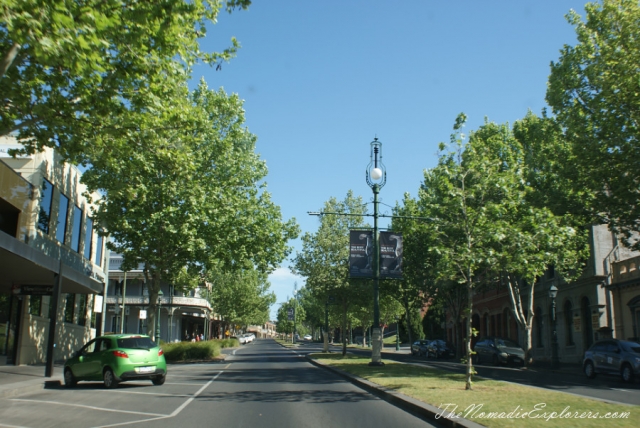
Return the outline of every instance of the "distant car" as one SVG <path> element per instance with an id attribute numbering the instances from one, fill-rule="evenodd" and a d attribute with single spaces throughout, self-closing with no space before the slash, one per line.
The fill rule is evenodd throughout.
<path id="1" fill-rule="evenodd" d="M 444 358 L 451 358 L 455 357 L 455 352 L 452 346 L 448 344 L 443 340 L 433 340 L 428 343 L 426 354 L 427 357 Z"/>
<path id="2" fill-rule="evenodd" d="M 308 334 L 307 333 L 304 337 L 303 335 L 303 339 L 306 341 L 310 341 L 312 340 L 312 336 Z"/>
<path id="3" fill-rule="evenodd" d="M 250 343 L 254 340 L 255 336 L 253 335 L 254 334 L 248 333 L 243 334 L 243 335 L 245 339 L 246 343 Z"/>
<path id="4" fill-rule="evenodd" d="M 476 364 L 484 362 L 490 362 L 496 366 L 501 364 L 523 366 L 525 361 L 525 351 L 516 343 L 508 339 L 497 337 L 485 337 L 477 342 L 474 348 L 474 360 Z"/>
<path id="5" fill-rule="evenodd" d="M 591 379 L 600 373 L 605 374 L 620 375 L 623 381 L 631 383 L 640 375 L 640 344 L 635 342 L 612 339 L 596 342 L 585 352 L 583 360 L 583 367 L 585 375 Z"/>
<path id="6" fill-rule="evenodd" d="M 106 388 L 116 388 L 120 382 L 131 380 L 151 380 L 154 385 L 162 385 L 165 381 L 167 370 L 166 362 L 162 348 L 152 340 L 148 335 L 105 335 L 91 340 L 64 363 L 64 382 L 67 387 L 74 387 L 78 381 L 103 381 Z"/>
<path id="7" fill-rule="evenodd" d="M 243 335 L 245 334 L 241 334 L 236 336 L 235 337 L 241 345 L 247 343 L 247 338 Z M 233 336 L 232 338 L 234 338 Z"/>
<path id="8" fill-rule="evenodd" d="M 419 356 L 426 355 L 427 347 L 430 341 L 426 340 L 416 340 L 411 346 L 411 354 Z"/>

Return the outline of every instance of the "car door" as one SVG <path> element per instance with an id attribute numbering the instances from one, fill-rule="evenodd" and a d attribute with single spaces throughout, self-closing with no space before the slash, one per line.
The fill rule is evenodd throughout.
<path id="1" fill-rule="evenodd" d="M 72 366 L 72 370 L 76 378 L 81 379 L 85 379 L 89 377 L 90 369 L 90 365 L 91 359 L 89 358 L 93 353 L 96 345 L 97 339 L 93 339 L 80 349 L 77 354 L 78 356 L 77 362 Z"/>
<path id="2" fill-rule="evenodd" d="M 622 359 L 622 350 L 617 342 L 611 342 L 607 343 L 607 371 L 612 374 L 618 374 L 620 371 Z"/>
<path id="3" fill-rule="evenodd" d="M 487 358 L 487 339 L 482 339 L 475 344 L 474 350 L 476 353 L 476 361 L 479 363 L 486 360 Z"/>
<path id="4" fill-rule="evenodd" d="M 87 372 L 85 376 L 89 379 L 102 380 L 102 362 L 104 359 L 109 348 L 109 344 L 110 340 L 102 338 L 96 340 L 95 346 L 92 352 L 87 355 L 84 359 Z"/>

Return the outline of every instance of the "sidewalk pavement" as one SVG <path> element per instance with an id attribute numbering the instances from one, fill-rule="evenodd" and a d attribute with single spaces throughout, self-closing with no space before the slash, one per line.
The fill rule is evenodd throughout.
<path id="1" fill-rule="evenodd" d="M 6 365 L 6 357 L 0 355 L 0 398 L 14 397 L 20 395 L 40 390 L 49 387 L 59 387 L 63 382 L 63 365 L 54 363 L 53 376 L 49 378 L 44 377 L 45 371 L 45 365 L 22 365 L 18 366 L 12 365 Z"/>

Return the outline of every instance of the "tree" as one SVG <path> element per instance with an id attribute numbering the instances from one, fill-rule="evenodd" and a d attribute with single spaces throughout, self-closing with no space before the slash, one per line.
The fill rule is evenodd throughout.
<path id="1" fill-rule="evenodd" d="M 297 302 L 295 298 L 291 298 L 280 306 L 277 313 L 277 321 L 276 326 L 277 332 L 288 334 L 289 333 L 294 333 L 294 320 L 296 325 L 300 325 L 306 316 L 304 307 Z M 294 319 L 293 319 L 289 319 L 289 312 L 294 314 Z"/>
<path id="2" fill-rule="evenodd" d="M 63 0 L 5 0 L 0 11 L 0 136 L 14 134 L 32 152 L 47 146 L 54 147 L 65 159 L 80 163 L 93 163 L 95 157 L 108 152 L 108 139 L 98 139 L 99 136 L 109 135 L 115 138 L 133 132 L 146 132 L 143 126 L 132 113 L 157 109 L 176 84 L 186 83 L 192 65 L 199 61 L 218 66 L 233 56 L 240 45 L 232 38 L 230 48 L 218 53 L 205 53 L 199 50 L 198 40 L 206 35 L 206 24 L 215 21 L 222 7 L 230 11 L 236 8 L 247 9 L 251 0 L 170 0 L 166 1 L 106 0 L 67 1 Z"/>
<path id="3" fill-rule="evenodd" d="M 211 285 L 210 301 L 214 312 L 218 314 L 227 322 L 237 325 L 261 325 L 268 321 L 270 308 L 276 301 L 275 293 L 269 291 L 270 285 L 267 279 L 267 275 L 254 269 L 224 272 L 213 269 L 206 273 L 208 281 Z"/>
<path id="4" fill-rule="evenodd" d="M 471 359 L 471 338 L 475 335 L 471 322 L 474 289 L 482 283 L 490 266 L 494 261 L 490 246 L 496 234 L 501 234 L 494 221 L 502 212 L 500 197 L 508 177 L 503 172 L 500 164 L 488 161 L 486 147 L 475 145 L 473 135 L 467 145 L 463 145 L 464 135 L 460 132 L 467 118 L 461 113 L 456 120 L 451 138 L 452 151 L 441 154 L 437 167 L 425 171 L 425 179 L 419 193 L 421 207 L 424 212 L 437 219 L 431 226 L 434 234 L 438 236 L 438 244 L 431 249 L 438 254 L 438 278 L 442 284 L 453 283 L 462 285 L 466 293 L 466 306 L 463 313 L 466 317 L 466 327 L 465 353 L 467 362 L 465 389 L 471 389 L 471 379 L 474 372 Z M 445 145 L 441 143 L 441 149 L 446 149 Z"/>
<path id="5" fill-rule="evenodd" d="M 581 272 L 580 260 L 584 258 L 587 247 L 584 228 L 578 229 L 576 220 L 570 213 L 566 213 L 568 207 L 562 210 L 558 203 L 568 200 L 562 197 L 552 203 L 556 211 L 565 211 L 562 215 L 555 214 L 552 209 L 539 202 L 547 200 L 550 187 L 536 162 L 530 163 L 536 157 L 528 156 L 526 147 L 544 147 L 544 142 L 527 141 L 525 145 L 516 138 L 507 125 L 498 125 L 494 123 L 486 123 L 473 134 L 473 146 L 486 148 L 485 155 L 486 162 L 501 165 L 503 179 L 501 183 L 500 209 L 493 221 L 493 227 L 499 232 L 495 234 L 492 248 L 499 280 L 509 291 L 511 307 L 516 321 L 524 332 L 525 361 L 529 362 L 534 312 L 534 288 L 536 282 L 551 265 L 567 280 Z M 529 115 L 522 124 L 513 125 L 519 129 L 528 125 L 535 126 L 539 121 Z M 534 138 L 543 134 L 519 132 L 519 136 Z M 561 189 L 556 189 L 555 195 L 562 195 Z M 541 184 L 538 190 L 532 184 Z"/>
<path id="6" fill-rule="evenodd" d="M 576 190 L 585 196 L 584 200 L 592 215 L 599 223 L 607 223 L 613 231 L 621 231 L 629 238 L 633 231 L 640 231 L 640 207 L 638 203 L 638 184 L 640 180 L 640 159 L 637 155 L 640 151 L 640 93 L 638 89 L 640 54 L 640 6 L 637 0 L 604 0 L 600 2 L 586 4 L 586 22 L 573 10 L 567 16 L 568 22 L 575 27 L 578 41 L 576 46 L 564 46 L 558 61 L 552 64 L 546 99 L 564 130 L 564 135 L 571 147 L 571 157 L 567 165 L 576 176 L 575 184 Z"/>
<path id="7" fill-rule="evenodd" d="M 346 215 L 324 215 L 320 217 L 320 226 L 316 233 L 305 233 L 302 237 L 302 251 L 295 256 L 293 271 L 306 278 L 306 286 L 319 301 L 328 301 L 330 296 L 334 299 L 333 303 L 339 306 L 342 314 L 341 329 L 343 333 L 347 330 L 347 316 L 350 306 L 361 293 L 364 281 L 356 279 L 350 279 L 348 263 L 349 255 L 349 230 L 366 227 L 361 216 L 365 213 L 365 207 L 360 197 L 355 197 L 350 190 L 342 202 L 332 197 L 329 201 L 325 202 L 323 212 L 341 213 Z M 343 344 L 342 354 L 346 354 L 346 335 L 342 334 Z"/>
<path id="8" fill-rule="evenodd" d="M 229 96 L 222 91 L 211 91 L 202 82 L 194 93 L 174 94 L 172 108 L 153 121 L 190 123 L 180 131 L 169 127 L 154 128 L 113 139 L 109 151 L 115 155 L 100 157 L 84 175 L 83 180 L 91 191 L 98 190 L 103 193 L 94 216 L 96 221 L 112 238 L 109 248 L 123 254 L 125 267 L 144 263 L 148 282 L 151 302 L 155 302 L 161 279 L 172 283 L 179 275 L 202 278 L 207 270 L 249 272 L 254 269 L 264 274 L 275 268 L 288 254 L 287 240 L 297 236 L 298 228 L 294 220 L 282 221 L 279 207 L 273 204 L 262 182 L 268 170 L 255 151 L 255 137 L 245 129 L 242 103 L 236 95 Z"/>

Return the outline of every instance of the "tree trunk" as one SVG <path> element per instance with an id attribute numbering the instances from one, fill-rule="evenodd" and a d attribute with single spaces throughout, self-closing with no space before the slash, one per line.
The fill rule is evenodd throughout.
<path id="1" fill-rule="evenodd" d="M 466 321 L 466 328 L 467 336 L 465 341 L 466 365 L 466 377 L 465 390 L 472 390 L 472 377 L 475 372 L 474 371 L 472 363 L 472 354 L 471 343 L 473 335 L 472 326 L 472 312 L 473 304 L 472 300 L 473 294 L 473 284 L 469 281 L 467 285 L 467 291 L 468 293 L 467 298 L 468 302 L 467 303 L 468 307 Z"/>

